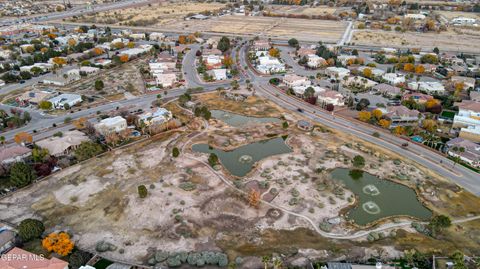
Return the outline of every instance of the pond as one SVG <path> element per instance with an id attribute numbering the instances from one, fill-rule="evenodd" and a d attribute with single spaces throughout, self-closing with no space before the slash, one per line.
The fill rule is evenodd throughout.
<path id="1" fill-rule="evenodd" d="M 347 213 L 348 218 L 354 220 L 356 224 L 365 225 L 379 219 L 392 216 L 398 216 L 405 215 L 417 218 L 423 220 L 427 220 L 432 216 L 432 212 L 420 202 L 414 190 L 406 186 L 387 180 L 383 180 L 366 172 L 356 171 L 354 172 L 348 169 L 338 168 L 333 170 L 331 174 L 333 179 L 343 182 L 346 188 L 352 191 L 359 198 L 358 205 Z"/>
<path id="2" fill-rule="evenodd" d="M 213 148 L 210 148 L 208 144 L 196 144 L 192 146 L 192 150 L 196 152 L 209 153 L 215 153 L 218 157 L 222 165 L 234 176 L 243 177 L 250 171 L 255 163 L 263 159 L 274 155 L 292 152 L 292 150 L 286 144 L 283 138 L 279 137 L 249 144 L 242 146 L 230 151 L 225 151 Z"/>
<path id="3" fill-rule="evenodd" d="M 212 117 L 214 118 L 222 121 L 233 127 L 240 127 L 244 126 L 248 124 L 271 123 L 276 123 L 281 121 L 277 118 L 263 117 L 264 118 L 245 116 L 240 114 L 236 114 L 231 112 L 220 110 L 211 110 Z"/>

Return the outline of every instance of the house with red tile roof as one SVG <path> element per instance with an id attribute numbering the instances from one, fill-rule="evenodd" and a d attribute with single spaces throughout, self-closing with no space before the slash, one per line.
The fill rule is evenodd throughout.
<path id="1" fill-rule="evenodd" d="M 68 269 L 68 262 L 59 259 L 54 257 L 50 259 L 34 254 L 19 248 L 15 247 L 7 253 L 2 255 L 0 259 L 0 268 L 3 269 Z"/>

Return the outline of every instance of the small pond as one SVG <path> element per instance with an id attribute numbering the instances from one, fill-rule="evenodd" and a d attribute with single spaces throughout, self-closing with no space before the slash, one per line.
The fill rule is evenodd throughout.
<path id="1" fill-rule="evenodd" d="M 292 152 L 292 150 L 286 144 L 283 138 L 279 137 L 274 139 L 265 140 L 242 146 L 230 151 L 225 151 L 213 148 L 210 148 L 208 144 L 196 144 L 192 146 L 192 150 L 196 152 L 209 153 L 215 153 L 224 167 L 234 176 L 243 177 L 250 171 L 256 162 L 268 157 L 274 155 Z"/>
<path id="2" fill-rule="evenodd" d="M 359 198 L 358 205 L 347 213 L 348 218 L 352 219 L 359 225 L 365 225 L 379 219 L 392 216 L 408 215 L 423 220 L 427 220 L 432 216 L 432 212 L 423 205 L 418 199 L 414 190 L 406 186 L 387 180 L 383 180 L 365 172 L 357 171 L 352 174 L 350 169 L 338 168 L 331 172 L 332 178 L 343 182 L 346 188 L 352 191 Z"/>
<path id="3" fill-rule="evenodd" d="M 236 114 L 231 112 L 220 110 L 211 110 L 212 117 L 214 118 L 222 121 L 233 127 L 240 127 L 244 126 L 248 124 L 271 123 L 275 123 L 280 122 L 280 119 L 267 117 L 262 118 L 246 116 L 240 114 Z"/>

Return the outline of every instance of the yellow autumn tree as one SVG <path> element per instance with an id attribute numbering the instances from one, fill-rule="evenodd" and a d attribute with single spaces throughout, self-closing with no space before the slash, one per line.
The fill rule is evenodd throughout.
<path id="1" fill-rule="evenodd" d="M 390 127 L 391 123 L 392 122 L 386 119 L 380 119 L 382 120 L 378 120 L 380 121 L 378 122 L 381 127 L 387 129 Z"/>
<path id="2" fill-rule="evenodd" d="M 278 58 L 280 56 L 280 52 L 279 49 L 275 48 L 271 48 L 269 51 L 269 55 L 272 57 L 274 57 Z"/>
<path id="3" fill-rule="evenodd" d="M 372 76 L 372 70 L 369 68 L 365 68 L 363 71 L 363 75 L 368 78 L 371 78 Z"/>
<path id="4" fill-rule="evenodd" d="M 75 39 L 71 38 L 69 40 L 68 38 L 68 42 L 67 40 L 69 46 L 72 47 L 76 45 L 77 43 L 77 41 Z"/>
<path id="5" fill-rule="evenodd" d="M 104 50 L 101 48 L 97 47 L 93 49 L 93 51 L 96 55 L 100 55 L 104 53 Z"/>
<path id="6" fill-rule="evenodd" d="M 25 132 L 20 132 L 16 134 L 15 133 L 14 140 L 17 144 L 27 143 L 31 143 L 33 140 L 32 136 L 29 134 Z"/>
<path id="7" fill-rule="evenodd" d="M 135 47 L 135 43 L 131 41 L 127 43 L 127 47 L 130 48 L 134 48 Z"/>
<path id="8" fill-rule="evenodd" d="M 74 247 L 74 243 L 70 240 L 70 236 L 66 233 L 65 232 L 62 232 L 58 233 L 52 233 L 50 234 L 42 240 L 42 244 L 43 248 L 50 252 L 54 252 L 62 256 L 66 256 L 70 253 L 71 253 Z"/>
<path id="9" fill-rule="evenodd" d="M 435 120 L 431 119 L 426 119 L 422 121 L 422 127 L 428 131 L 430 132 L 434 132 L 437 128 L 437 122 Z"/>
<path id="10" fill-rule="evenodd" d="M 73 121 L 73 125 L 74 125 L 76 129 L 80 130 L 86 128 L 87 119 L 83 117 L 82 117 L 78 119 Z"/>
<path id="11" fill-rule="evenodd" d="M 417 65 L 415 68 L 415 73 L 420 74 L 424 73 L 425 71 L 425 67 L 422 65 Z"/>
<path id="12" fill-rule="evenodd" d="M 358 114 L 359 121 L 360 120 L 364 122 L 368 122 L 371 118 L 371 112 L 365 111 L 360 111 Z"/>
<path id="13" fill-rule="evenodd" d="M 254 207 L 258 207 L 260 200 L 260 192 L 254 189 L 251 189 L 248 196 L 248 202 L 250 206 Z"/>
<path id="14" fill-rule="evenodd" d="M 383 114 L 381 110 L 380 109 L 376 109 L 372 111 L 373 116 L 378 120 L 380 120 Z"/>
<path id="15" fill-rule="evenodd" d="M 410 63 L 406 63 L 404 66 L 404 71 L 409 72 L 413 72 L 415 69 L 414 65 Z"/>
<path id="16" fill-rule="evenodd" d="M 402 126 L 397 126 L 393 129 L 393 133 L 396 135 L 401 135 L 405 134 L 405 128 Z"/>
<path id="17" fill-rule="evenodd" d="M 52 61 L 54 61 L 52 62 L 60 66 L 65 65 L 67 63 L 65 59 L 61 57 L 54 57 Z"/>
<path id="18" fill-rule="evenodd" d="M 130 57 L 126 54 L 124 54 L 120 56 L 119 59 L 122 63 L 128 62 L 129 58 Z"/>

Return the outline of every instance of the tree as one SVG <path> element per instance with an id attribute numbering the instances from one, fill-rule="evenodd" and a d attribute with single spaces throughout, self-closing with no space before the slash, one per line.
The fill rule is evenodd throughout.
<path id="1" fill-rule="evenodd" d="M 313 87 L 309 87 L 305 90 L 304 94 L 304 98 L 307 99 L 309 99 L 313 97 L 314 97 L 315 92 Z"/>
<path id="2" fill-rule="evenodd" d="M 271 57 L 273 57 L 278 58 L 280 56 L 280 52 L 278 48 L 271 48 L 268 52 Z"/>
<path id="3" fill-rule="evenodd" d="M 299 44 L 298 40 L 294 38 L 292 38 L 288 40 L 288 42 L 289 46 L 293 47 L 297 47 Z"/>
<path id="4" fill-rule="evenodd" d="M 222 59 L 223 65 L 227 68 L 231 68 L 231 67 L 233 64 L 233 60 L 230 56 L 226 55 L 225 54 L 223 61 Z"/>
<path id="5" fill-rule="evenodd" d="M 365 160 L 364 157 L 360 156 L 361 155 L 356 155 L 353 159 L 353 166 L 357 168 L 363 168 L 365 164 Z"/>
<path id="6" fill-rule="evenodd" d="M 86 128 L 87 119 L 83 117 L 82 117 L 78 119 L 73 121 L 73 124 L 77 130 L 80 130 Z"/>
<path id="7" fill-rule="evenodd" d="M 178 148 L 176 147 L 174 147 L 172 151 L 172 156 L 175 158 L 179 156 L 180 152 Z"/>
<path id="8" fill-rule="evenodd" d="M 218 164 L 218 156 L 214 153 L 212 153 L 209 155 L 208 162 L 212 167 Z"/>
<path id="9" fill-rule="evenodd" d="M 437 129 L 437 124 L 435 120 L 431 119 L 426 119 L 422 121 L 422 127 L 428 131 L 432 133 L 433 132 Z"/>
<path id="10" fill-rule="evenodd" d="M 67 40 L 67 42 L 70 47 L 74 47 L 77 43 L 77 41 L 75 39 L 71 38 Z"/>
<path id="11" fill-rule="evenodd" d="M 86 252 L 76 249 L 69 257 L 68 261 L 69 263 L 69 267 L 72 269 L 78 269 L 87 263 L 92 257 L 92 256 L 90 253 Z"/>
<path id="12" fill-rule="evenodd" d="M 366 108 L 370 105 L 370 101 L 367 99 L 366 98 L 362 98 L 357 104 L 356 106 L 356 110 L 359 111 L 360 111 Z"/>
<path id="13" fill-rule="evenodd" d="M 391 123 L 391 121 L 385 119 L 381 119 L 380 121 L 379 119 L 379 125 L 383 128 L 388 129 L 390 127 Z"/>
<path id="14" fill-rule="evenodd" d="M 434 53 L 438 55 L 440 52 L 438 47 L 435 47 L 433 50 Z"/>
<path id="15" fill-rule="evenodd" d="M 25 219 L 21 221 L 18 227 L 18 233 L 21 238 L 23 242 L 27 242 L 33 239 L 38 238 L 42 235 L 45 230 L 44 224 L 39 220 L 35 219 L 32 219 L 28 218 L 30 219 Z"/>
<path id="16" fill-rule="evenodd" d="M 35 146 L 32 151 L 32 158 L 34 161 L 35 162 L 42 162 L 46 160 L 50 155 L 48 149 L 44 149 L 37 146 Z"/>
<path id="17" fill-rule="evenodd" d="M 423 74 L 425 71 L 425 67 L 422 65 L 417 65 L 415 68 L 415 73 L 419 74 Z"/>
<path id="18" fill-rule="evenodd" d="M 325 107 L 326 110 L 330 112 L 334 111 L 334 105 L 330 103 L 328 103 Z"/>
<path id="19" fill-rule="evenodd" d="M 432 236 L 435 236 L 437 233 L 442 231 L 442 230 L 451 226 L 451 221 L 449 217 L 444 215 L 435 215 L 430 221 L 428 225 L 428 226 L 432 233 Z"/>
<path id="20" fill-rule="evenodd" d="M 104 50 L 101 48 L 97 47 L 93 49 L 93 51 L 95 54 L 96 55 L 100 55 L 104 53 Z"/>
<path id="21" fill-rule="evenodd" d="M 10 182 L 16 186 L 19 187 L 23 187 L 31 183 L 36 177 L 35 171 L 32 168 L 32 167 L 22 162 L 18 162 L 14 164 L 13 164 L 10 170 Z"/>
<path id="22" fill-rule="evenodd" d="M 249 193 L 248 198 L 248 202 L 250 206 L 254 207 L 258 207 L 259 204 L 261 199 L 260 196 L 260 192 L 252 188 Z"/>
<path id="23" fill-rule="evenodd" d="M 14 135 L 14 141 L 18 144 L 31 143 L 33 140 L 32 136 L 29 134 L 25 132 L 21 132 Z"/>
<path id="24" fill-rule="evenodd" d="M 396 135 L 401 135 L 405 134 L 405 128 L 402 126 L 397 126 L 393 129 L 393 133 Z"/>
<path id="25" fill-rule="evenodd" d="M 104 88 L 104 82 L 102 80 L 98 79 L 95 82 L 94 86 L 96 90 L 100 91 L 101 90 Z"/>
<path id="26" fill-rule="evenodd" d="M 98 144 L 90 141 L 86 141 L 81 143 L 77 149 L 75 150 L 74 155 L 79 161 L 82 161 L 93 157 L 103 152 L 103 148 Z"/>
<path id="27" fill-rule="evenodd" d="M 359 120 L 363 121 L 364 122 L 368 122 L 371 118 L 371 112 L 365 111 L 360 111 L 359 113 L 358 111 L 358 116 Z"/>
<path id="28" fill-rule="evenodd" d="M 59 233 L 52 233 L 50 234 L 42 240 L 42 245 L 47 251 L 52 252 L 52 251 L 62 256 L 67 256 L 72 251 L 74 247 L 74 243 L 70 240 L 70 236 L 66 233 L 65 232 L 61 232 Z"/>
<path id="29" fill-rule="evenodd" d="M 282 127 L 285 129 L 287 129 L 289 126 L 288 122 L 286 121 L 285 120 L 282 124 Z"/>
<path id="30" fill-rule="evenodd" d="M 66 64 L 67 64 L 67 62 L 64 58 L 60 57 L 54 57 L 52 60 L 54 64 L 57 64 L 58 66 L 62 66 Z"/>
<path id="31" fill-rule="evenodd" d="M 372 70 L 369 68 L 365 68 L 363 71 L 363 75 L 368 78 L 371 78 L 372 76 Z"/>
<path id="32" fill-rule="evenodd" d="M 124 54 L 119 57 L 119 61 L 122 63 L 124 63 L 128 62 L 129 58 L 130 57 L 126 54 Z"/>
<path id="33" fill-rule="evenodd" d="M 139 185 L 137 189 L 140 199 L 141 197 L 142 199 L 147 197 L 148 193 L 148 191 L 145 185 Z"/>
<path id="34" fill-rule="evenodd" d="M 403 71 L 409 72 L 413 72 L 415 69 L 414 65 L 410 63 L 406 63 L 403 68 L 405 70 Z"/>
<path id="35" fill-rule="evenodd" d="M 225 52 L 230 49 L 230 41 L 228 37 L 223 36 L 220 40 L 217 45 L 217 49 L 218 49 L 223 52 Z"/>
<path id="36" fill-rule="evenodd" d="M 377 121 L 381 119 L 383 115 L 382 111 L 380 109 L 376 109 L 372 111 L 373 116 L 374 116 Z"/>
<path id="37" fill-rule="evenodd" d="M 352 55 L 356 56 L 360 55 L 359 54 L 357 49 L 353 49 L 352 51 Z"/>
<path id="38" fill-rule="evenodd" d="M 51 110 L 53 106 L 51 102 L 47 101 L 40 101 L 38 107 L 43 110 Z"/>
<path id="39" fill-rule="evenodd" d="M 465 264 L 465 255 L 461 252 L 457 250 L 449 257 L 454 261 L 454 269 L 467 269 L 467 268 Z"/>
<path id="40" fill-rule="evenodd" d="M 127 47 L 130 48 L 134 48 L 135 47 L 135 43 L 131 41 L 127 43 Z"/>

